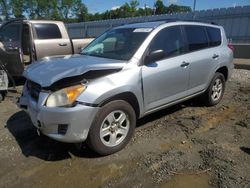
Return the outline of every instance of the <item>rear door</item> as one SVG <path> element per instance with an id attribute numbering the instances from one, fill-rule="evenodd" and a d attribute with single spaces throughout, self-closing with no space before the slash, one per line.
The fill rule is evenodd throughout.
<path id="1" fill-rule="evenodd" d="M 183 53 L 185 53 L 185 46 L 183 38 L 182 31 L 180 26 L 172 26 L 161 30 L 154 38 L 149 46 L 148 54 L 154 51 L 159 50 L 163 50 L 165 54 L 164 58 L 158 61 L 142 66 L 142 75 L 144 95 L 144 103 L 146 111 L 149 111 L 166 104 L 182 98 L 186 96 L 187 92 L 189 78 L 189 67 L 187 61 L 187 56 Z"/>
<path id="2" fill-rule="evenodd" d="M 24 68 L 22 61 L 21 50 L 21 40 L 22 22 L 20 21 L 14 21 L 16 22 L 11 22 L 1 27 L 0 34 L 0 63 L 4 64 L 9 73 L 13 76 L 21 76 Z"/>
<path id="3" fill-rule="evenodd" d="M 72 54 L 72 49 L 71 42 L 69 38 L 66 30 L 64 24 L 48 23 L 34 23 L 33 26 L 34 34 L 35 52 L 36 50 L 37 59 L 40 59 L 47 56 L 64 55 Z"/>
<path id="4" fill-rule="evenodd" d="M 214 66 L 215 68 L 217 63 L 218 65 L 220 55 L 218 49 L 214 48 L 213 48 L 212 44 L 209 39 L 209 35 L 205 26 L 193 25 L 186 25 L 185 24 L 184 29 L 186 36 L 189 51 L 188 56 L 190 64 L 190 80 L 188 93 L 189 95 L 194 94 L 203 90 L 206 89 L 212 73 L 214 70 Z"/>

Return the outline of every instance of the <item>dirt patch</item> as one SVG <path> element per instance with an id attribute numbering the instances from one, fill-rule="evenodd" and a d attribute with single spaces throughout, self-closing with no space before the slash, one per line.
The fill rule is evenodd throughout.
<path id="1" fill-rule="evenodd" d="M 166 183 L 161 185 L 161 188 L 177 188 L 175 187 L 182 188 L 213 188 L 213 187 L 210 183 L 210 177 L 209 175 L 204 173 L 204 174 L 188 174 L 183 173 L 185 174 L 178 174 L 173 177 L 172 178 L 171 180 Z"/>
<path id="2" fill-rule="evenodd" d="M 250 71 L 236 70 L 227 85 L 224 97 L 221 103 L 214 107 L 205 107 L 193 100 L 177 105 L 150 115 L 138 121 L 136 131 L 132 140 L 125 149 L 115 154 L 105 157 L 99 157 L 85 146 L 80 152 L 73 144 L 65 144 L 54 141 L 44 136 L 39 137 L 25 112 L 19 110 L 11 99 L 17 94 L 9 93 L 5 101 L 0 104 L 0 187 L 102 187 L 199 187 L 224 187 L 241 188 L 250 186 Z"/>

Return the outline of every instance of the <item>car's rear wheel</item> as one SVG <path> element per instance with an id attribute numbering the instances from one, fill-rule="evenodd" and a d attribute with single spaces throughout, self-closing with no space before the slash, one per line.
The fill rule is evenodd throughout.
<path id="1" fill-rule="evenodd" d="M 223 96 L 225 88 L 225 79 L 224 75 L 218 72 L 216 72 L 215 75 L 212 80 L 208 88 L 205 93 L 204 92 L 203 98 L 207 106 L 213 106 L 219 103 L 221 100 Z"/>
<path id="2" fill-rule="evenodd" d="M 101 108 L 96 116 L 90 129 L 88 138 L 87 142 L 91 148 L 96 152 L 101 155 L 106 155 L 114 153 L 122 149 L 128 143 L 131 138 L 133 134 L 136 123 L 136 117 L 135 112 L 131 105 L 126 102 L 121 100 L 116 100 L 118 101 L 113 101 L 105 105 Z"/>

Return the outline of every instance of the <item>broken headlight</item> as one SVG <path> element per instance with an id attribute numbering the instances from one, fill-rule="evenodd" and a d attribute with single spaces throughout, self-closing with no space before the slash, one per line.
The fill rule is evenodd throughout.
<path id="1" fill-rule="evenodd" d="M 81 84 L 79 85 L 73 86 L 65 88 L 62 89 L 50 94 L 46 102 L 46 106 L 49 107 L 54 107 L 71 106 L 75 102 L 77 98 L 86 88 L 86 86 Z"/>

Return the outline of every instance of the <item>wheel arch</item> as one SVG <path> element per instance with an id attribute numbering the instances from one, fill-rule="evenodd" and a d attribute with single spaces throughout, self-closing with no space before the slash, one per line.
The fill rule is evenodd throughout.
<path id="1" fill-rule="evenodd" d="M 97 106 L 101 107 L 110 102 L 116 100 L 123 100 L 127 102 L 131 105 L 134 110 L 136 114 L 136 118 L 139 118 L 140 116 L 140 108 L 138 100 L 136 96 L 131 92 L 125 92 L 112 96 L 105 100 L 98 104 L 100 105 Z"/>
<path id="2" fill-rule="evenodd" d="M 218 72 L 224 75 L 225 80 L 227 81 L 228 79 L 228 68 L 225 66 L 223 66 L 219 68 L 215 71 Z"/>

